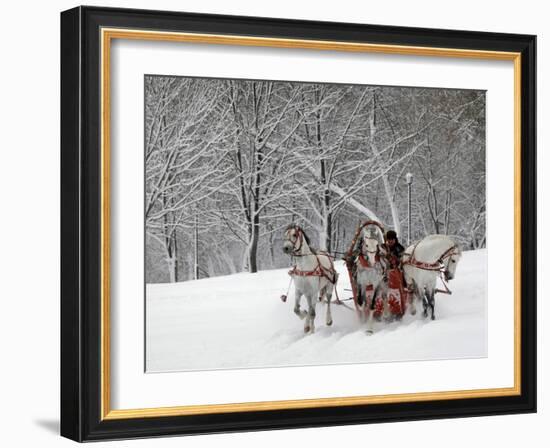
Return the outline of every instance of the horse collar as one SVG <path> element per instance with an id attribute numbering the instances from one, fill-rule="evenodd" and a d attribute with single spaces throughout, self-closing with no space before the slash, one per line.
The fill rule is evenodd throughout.
<path id="1" fill-rule="evenodd" d="M 370 264 L 368 259 L 361 253 L 358 258 L 360 263 L 363 267 L 369 268 L 375 266 Z M 379 262 L 379 257 L 378 253 L 375 257 L 375 263 L 378 262 Z M 371 253 L 375 253 L 373 252 L 368 252 Z"/>
<path id="2" fill-rule="evenodd" d="M 436 262 L 432 263 L 418 261 L 415 257 L 415 250 L 419 243 L 416 243 L 410 255 L 406 254 L 404 255 L 409 255 L 409 259 L 404 262 L 404 264 L 408 264 L 420 269 L 434 271 L 440 271 L 445 268 L 444 260 L 452 256 L 457 254 L 455 250 L 458 246 L 455 244 L 448 249 L 438 258 Z"/>

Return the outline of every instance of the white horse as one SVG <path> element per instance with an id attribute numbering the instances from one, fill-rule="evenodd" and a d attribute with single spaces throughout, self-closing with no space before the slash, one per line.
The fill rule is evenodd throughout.
<path id="1" fill-rule="evenodd" d="M 415 297 L 422 300 L 424 313 L 424 317 L 428 317 L 428 306 L 431 310 L 431 319 L 435 320 L 435 298 L 437 278 L 442 276 L 445 282 L 451 280 L 455 277 L 456 268 L 462 253 L 461 249 L 451 237 L 444 235 L 429 235 L 414 245 L 408 247 L 402 257 L 405 280 L 412 294 L 410 302 L 411 314 L 416 314 Z"/>
<path id="2" fill-rule="evenodd" d="M 383 267 L 380 260 L 380 249 L 381 241 L 378 235 L 378 229 L 365 227 L 362 232 L 362 236 L 360 246 L 360 252 L 356 260 L 357 296 L 357 300 L 356 304 L 359 314 L 361 320 L 367 319 L 367 333 L 373 334 L 373 319 L 375 311 L 375 304 L 378 297 L 382 298 L 384 306 L 384 317 L 387 318 L 387 307 L 385 306 L 384 293 L 380 294 L 383 283 Z"/>
<path id="3" fill-rule="evenodd" d="M 302 228 L 296 225 L 289 225 L 285 231 L 283 241 L 283 251 L 296 259 L 296 265 L 289 273 L 293 279 L 295 287 L 295 301 L 294 312 L 301 320 L 305 318 L 304 333 L 313 333 L 315 329 L 314 321 L 316 316 L 316 302 L 325 296 L 327 305 L 325 321 L 327 326 L 332 325 L 331 306 L 331 299 L 339 275 L 335 270 L 332 260 L 326 253 L 316 251 L 310 247 L 310 241 Z M 306 297 L 308 308 L 307 312 L 299 307 L 302 295 Z"/>

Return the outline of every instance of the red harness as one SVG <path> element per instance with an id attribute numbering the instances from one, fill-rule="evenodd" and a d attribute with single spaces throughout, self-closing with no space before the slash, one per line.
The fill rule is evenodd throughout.
<path id="1" fill-rule="evenodd" d="M 433 271 L 440 271 L 440 278 L 445 289 L 444 290 L 438 289 L 434 292 L 438 292 L 446 294 L 452 294 L 448 286 L 444 276 L 444 267 L 443 263 L 446 258 L 456 255 L 455 249 L 458 249 L 456 244 L 452 246 L 439 257 L 436 262 L 432 263 L 423 262 L 419 261 L 414 258 L 414 254 L 417 244 L 413 249 L 412 253 L 410 254 L 409 259 L 403 262 L 403 265 L 410 265 L 417 268 L 424 270 Z"/>
<path id="2" fill-rule="evenodd" d="M 328 270 L 323 267 L 319 259 L 318 254 L 311 254 L 316 257 L 317 265 L 313 270 L 308 271 L 304 271 L 300 270 L 295 265 L 288 273 L 290 276 L 294 275 L 304 277 L 314 276 L 326 278 L 330 283 L 335 284 L 336 282 L 336 272 L 332 260 L 329 255 L 325 253 L 320 254 L 327 256 L 331 266 Z"/>
<path id="3" fill-rule="evenodd" d="M 370 261 L 366 258 L 364 256 L 361 252 L 358 257 L 359 262 L 361 265 L 362 266 L 366 268 L 371 268 L 375 266 L 375 265 L 368 262 Z M 380 261 L 380 257 L 378 253 L 376 253 L 375 258 L 375 263 L 379 263 Z"/>
<path id="4" fill-rule="evenodd" d="M 308 271 L 303 271 L 298 269 L 295 265 L 288 273 L 289 275 L 293 275 L 305 277 L 310 276 L 318 276 L 320 277 L 325 276 L 320 266 L 317 266 L 314 270 Z"/>
<path id="5" fill-rule="evenodd" d="M 411 265 L 414 267 L 425 270 L 434 271 L 441 271 L 443 261 L 450 256 L 457 255 L 455 251 L 458 245 L 453 245 L 447 250 L 433 263 L 423 262 L 415 259 L 414 254 L 417 245 L 415 245 L 411 254 L 410 255 L 405 253 L 404 255 L 409 255 L 409 259 L 402 262 L 403 265 Z"/>
<path id="6" fill-rule="evenodd" d="M 295 276 L 308 277 L 313 276 L 326 278 L 330 283 L 335 284 L 337 277 L 333 262 L 329 254 L 321 251 L 318 255 L 313 253 L 306 255 L 314 255 L 318 264 L 313 270 L 307 271 L 299 270 L 296 265 L 287 273 L 292 276 L 297 275 Z M 303 243 L 303 232 L 298 226 L 294 229 L 298 235 L 294 244 L 299 241 L 299 248 L 294 248 L 294 252 L 293 256 L 304 256 L 295 253 L 301 250 Z M 319 255 L 323 255 L 326 256 L 330 263 L 330 267 L 328 270 L 323 267 L 319 259 Z"/>

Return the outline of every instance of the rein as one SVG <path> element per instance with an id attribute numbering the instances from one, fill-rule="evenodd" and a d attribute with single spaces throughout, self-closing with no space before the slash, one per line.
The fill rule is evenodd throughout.
<path id="1" fill-rule="evenodd" d="M 452 292 L 449 288 L 442 271 L 440 274 L 440 279 L 445 289 L 443 290 L 438 288 L 434 291 L 437 293 L 437 292 L 450 295 L 452 294 Z"/>

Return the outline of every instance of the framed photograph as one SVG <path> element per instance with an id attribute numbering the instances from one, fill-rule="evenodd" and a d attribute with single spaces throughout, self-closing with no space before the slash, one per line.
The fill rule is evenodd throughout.
<path id="1" fill-rule="evenodd" d="M 61 274 L 61 435 L 81 441 L 536 412 L 536 267 L 535 36 L 88 7 L 79 7 L 61 13 Z"/>

